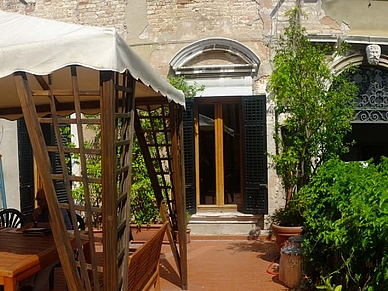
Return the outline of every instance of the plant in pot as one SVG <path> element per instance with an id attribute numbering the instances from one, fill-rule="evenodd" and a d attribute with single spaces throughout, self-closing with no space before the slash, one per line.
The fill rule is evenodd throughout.
<path id="1" fill-rule="evenodd" d="M 268 222 L 270 223 L 272 231 L 276 238 L 276 242 L 280 250 L 286 242 L 290 237 L 295 236 L 302 234 L 303 230 L 302 226 L 304 222 L 304 218 L 302 214 L 302 205 L 296 194 L 288 203 L 285 207 L 276 209 L 273 214 L 268 217 Z"/>
<path id="2" fill-rule="evenodd" d="M 310 42 L 306 31 L 300 24 L 301 10 L 297 7 L 288 12 L 289 23 L 275 48 L 274 70 L 269 80 L 269 89 L 275 110 L 275 126 L 274 139 L 276 147 L 276 153 L 268 153 L 273 165 L 278 175 L 281 179 L 285 190 L 285 208 L 277 210 L 272 216 L 273 226 L 278 223 L 289 224 L 304 223 L 300 219 L 299 202 L 295 195 L 304 185 L 308 184 L 311 178 L 322 163 L 333 157 L 337 157 L 349 150 L 344 141 L 344 136 L 351 131 L 351 121 L 354 116 L 353 101 L 356 97 L 357 87 L 348 80 L 345 72 L 339 73 L 332 70 L 329 65 L 330 61 L 339 54 L 346 52 L 346 44 L 341 45 L 338 50 L 332 47 Z"/>
<path id="3" fill-rule="evenodd" d="M 162 219 L 158 205 L 143 155 L 136 137 L 135 136 L 132 151 L 132 176 L 131 199 L 131 208 L 132 234 L 135 241 L 137 234 L 150 232 L 152 229 L 157 228 L 161 225 Z M 196 94 L 201 92 L 204 90 L 204 86 L 198 86 L 195 82 L 193 85 L 189 85 L 186 81 L 184 76 L 175 76 L 169 75 L 168 79 L 171 85 L 180 90 L 182 90 L 187 98 L 193 98 Z M 146 139 L 150 138 L 151 139 L 156 138 L 161 144 L 166 135 L 162 134 L 163 135 L 150 136 L 146 136 Z M 142 127 L 149 129 L 151 128 L 151 121 L 142 118 Z M 158 149 L 156 147 L 151 150 L 151 156 L 159 156 Z M 186 212 L 186 227 L 190 217 L 190 214 Z M 153 124 L 160 122 L 160 120 L 156 118 L 152 120 Z M 189 240 L 190 230 L 187 229 L 188 242 Z M 138 114 L 141 115 L 142 113 L 139 109 Z"/>
<path id="4" fill-rule="evenodd" d="M 133 157 L 132 161 L 132 180 L 130 201 L 131 209 L 131 231 L 134 241 L 145 241 L 152 234 L 153 230 L 157 230 L 161 225 L 161 216 L 148 172 L 139 144 L 136 138 L 134 138 L 132 153 Z"/>

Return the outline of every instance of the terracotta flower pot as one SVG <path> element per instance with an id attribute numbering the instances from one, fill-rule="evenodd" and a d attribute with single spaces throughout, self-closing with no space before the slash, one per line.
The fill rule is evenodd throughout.
<path id="1" fill-rule="evenodd" d="M 276 243 L 278 244 L 279 250 L 283 247 L 286 242 L 290 237 L 299 235 L 303 232 L 302 226 L 281 226 L 273 224 L 272 227 L 273 234 L 275 235 L 276 239 Z"/>

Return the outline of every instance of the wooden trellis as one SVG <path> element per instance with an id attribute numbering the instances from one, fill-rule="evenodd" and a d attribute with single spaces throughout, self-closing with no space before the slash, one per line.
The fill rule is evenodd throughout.
<path id="1" fill-rule="evenodd" d="M 172 231 L 168 231 L 168 236 L 175 260 L 179 269 L 182 281 L 182 287 L 185 291 L 187 287 L 187 267 L 185 263 L 187 259 L 186 236 L 186 229 L 185 198 L 181 190 L 184 183 L 184 177 L 182 167 L 183 163 L 182 158 L 183 154 L 181 152 L 183 148 L 182 142 L 180 138 L 183 136 L 181 123 L 182 119 L 182 113 L 175 104 L 164 101 L 161 98 L 159 102 L 152 101 L 161 105 L 157 108 L 149 102 L 140 100 L 136 104 L 140 107 L 135 113 L 135 128 L 137 137 L 146 163 L 157 202 L 160 208 L 163 207 L 162 200 L 166 201 L 168 217 L 163 216 L 164 221 L 169 220 Z M 180 245 L 178 250 L 175 243 L 176 239 L 176 233 L 178 233 Z M 160 213 L 164 214 L 165 212 L 162 208 Z"/>
<path id="2" fill-rule="evenodd" d="M 164 215 L 164 220 L 169 219 L 171 227 L 168 234 L 182 280 L 182 289 L 187 289 L 187 280 L 185 228 L 185 204 L 181 191 L 183 187 L 180 150 L 181 106 L 169 102 L 164 98 L 135 98 L 137 82 L 128 71 L 121 74 L 110 71 L 103 71 L 99 73 L 100 90 L 80 88 L 78 71 L 80 67 L 70 65 L 66 70 L 71 81 L 71 88 L 61 88 L 56 82 L 55 75 L 40 76 L 32 75 L 23 72 L 15 73 L 14 78 L 36 161 L 48 202 L 54 238 L 69 290 L 77 291 L 82 290 L 124 290 L 123 286 L 127 286 L 127 276 L 130 216 L 129 197 L 131 182 L 132 147 L 134 127 L 144 156 L 159 206 L 164 198 L 168 206 L 168 216 Z M 73 222 L 78 211 L 84 212 L 88 231 L 84 233 L 75 228 L 73 235 L 69 235 L 65 227 L 60 208 L 69 209 Z M 88 148 L 85 144 L 86 126 L 92 124 L 101 128 L 101 148 Z M 71 125 L 77 139 L 75 145 L 71 146 L 61 143 L 61 125 Z M 92 176 L 87 167 L 87 158 L 90 154 L 101 158 L 101 175 Z M 56 197 L 54 182 L 62 181 L 66 187 L 69 204 L 59 204 Z M 50 124 L 54 129 L 56 141 L 55 145 L 46 144 L 41 128 L 41 124 Z M 93 205 L 90 191 L 95 184 L 101 185 L 102 197 L 102 205 Z M 60 158 L 63 173 L 53 174 L 49 157 L 53 154 Z M 73 155 L 79 157 L 80 170 L 78 175 L 68 169 L 68 158 Z M 72 188 L 81 185 L 84 191 L 84 200 L 82 204 L 74 202 Z M 102 240 L 93 230 L 93 217 L 102 216 Z M 98 240 L 103 242 L 102 265 L 98 258 L 95 244 Z M 179 252 L 175 244 L 172 230 L 179 230 L 180 241 Z M 42 109 L 38 101 L 43 99 L 50 100 L 50 107 Z M 74 243 L 79 252 L 77 261 L 73 255 Z M 30 87 L 31 82 L 38 83 L 41 88 L 37 90 Z M 84 113 L 94 113 L 93 117 L 86 118 Z M 43 110 L 47 113 L 44 117 L 39 117 Z M 140 122 L 142 118 L 149 122 Z"/>
<path id="3" fill-rule="evenodd" d="M 186 261 L 184 183 L 182 172 L 181 137 L 181 112 L 185 103 L 184 95 L 169 84 L 135 53 L 117 33 L 115 29 L 77 25 L 24 15 L 0 11 L 0 98 L 0 117 L 12 120 L 24 117 L 38 170 L 47 199 L 53 236 L 69 290 L 73 291 L 88 290 L 100 290 L 109 291 L 126 290 L 128 273 L 129 233 L 132 148 L 134 132 L 142 143 L 142 151 L 147 161 L 147 168 L 153 181 L 153 188 L 160 205 L 163 198 L 167 203 L 169 212 L 162 211 L 165 221 L 169 220 L 169 238 L 182 279 L 182 289 L 187 289 L 187 265 Z M 68 234 L 63 220 L 61 207 L 69 210 L 72 220 L 76 221 L 75 214 L 81 212 L 86 218 L 87 232 L 76 230 Z M 89 125 L 99 128 L 101 135 L 99 146 L 90 147 L 87 142 Z M 68 203 L 59 204 L 55 187 L 58 183 L 64 185 Z M 148 114 L 152 116 L 160 112 L 161 116 L 157 123 L 150 117 L 149 128 L 139 121 Z M 56 139 L 51 143 L 46 140 L 41 126 L 53 130 Z M 89 171 L 88 163 L 92 158 L 101 162 L 100 171 Z M 101 217 L 102 235 L 93 231 L 93 220 Z M 70 127 L 73 140 L 69 143 L 63 137 L 63 127 Z M 69 168 L 69 161 L 79 161 L 79 173 Z M 179 251 L 174 242 L 173 229 L 179 230 Z M 102 202 L 96 202 L 93 197 L 96 190 L 102 192 Z M 74 200 L 73 193 L 81 188 L 84 195 Z M 52 165 L 52 159 L 60 162 L 59 172 Z M 103 252 L 99 253 L 96 247 L 97 242 L 102 242 Z M 74 257 L 74 249 L 78 249 L 78 257 Z M 155 142 L 150 142 L 152 136 L 156 136 Z"/>

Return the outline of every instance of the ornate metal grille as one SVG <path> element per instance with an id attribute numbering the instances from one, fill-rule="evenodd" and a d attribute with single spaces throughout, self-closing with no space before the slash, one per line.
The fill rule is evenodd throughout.
<path id="1" fill-rule="evenodd" d="M 388 72 L 385 70 L 375 68 L 363 67 L 365 68 L 360 67 L 353 73 L 349 76 L 349 80 L 358 86 L 359 90 L 358 96 L 355 101 L 355 118 L 353 123 L 388 123 Z"/>

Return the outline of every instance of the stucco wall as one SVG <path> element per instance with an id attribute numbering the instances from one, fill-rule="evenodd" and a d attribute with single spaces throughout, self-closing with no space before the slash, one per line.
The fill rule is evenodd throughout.
<path id="1" fill-rule="evenodd" d="M 72 23 L 76 23 L 85 25 L 102 26 L 107 26 L 116 28 L 119 33 L 124 37 L 126 36 L 126 29 L 124 20 L 125 16 L 126 2 L 125 0 L 115 0 L 103 1 L 97 0 L 87 1 L 77 1 L 71 0 L 67 1 L 61 0 L 58 1 L 54 0 L 10 0 L 12 1 L 4 0 L 0 2 L 0 9 L 4 11 L 13 12 L 57 20 Z"/>
<path id="2" fill-rule="evenodd" d="M 388 32 L 388 22 L 386 22 L 388 10 L 388 2 L 386 1 L 351 0 L 322 0 L 322 7 L 326 15 L 336 21 L 343 28 L 342 32 L 351 35 L 383 36 L 387 36 Z"/>
<path id="3" fill-rule="evenodd" d="M 4 181 L 4 190 L 5 188 L 7 207 L 12 208 L 20 209 L 19 181 L 18 153 L 17 136 L 17 122 L 15 121 L 12 122 L 0 119 L 0 153 L 2 156 L 2 162 Z M 0 207 L 4 206 L 1 202 Z"/>

